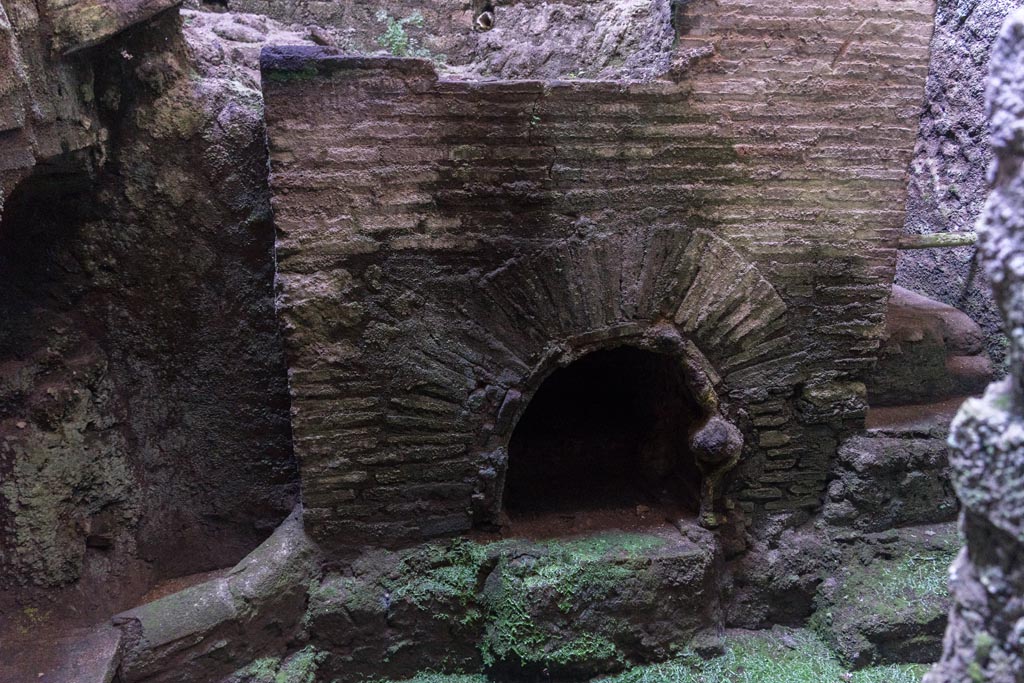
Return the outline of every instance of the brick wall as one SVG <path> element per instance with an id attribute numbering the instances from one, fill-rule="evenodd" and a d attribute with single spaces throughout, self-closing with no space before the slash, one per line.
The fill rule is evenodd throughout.
<path id="1" fill-rule="evenodd" d="M 313 534 L 329 543 L 395 542 L 464 530 L 491 469 L 502 469 L 501 443 L 547 367 L 598 346 L 638 342 L 666 321 L 698 349 L 726 412 L 746 431 L 746 451 L 731 490 L 752 522 L 769 512 L 815 508 L 820 500 L 837 433 L 859 419 L 863 406 L 859 374 L 873 362 L 895 264 L 895 240 L 902 225 L 906 169 L 913 147 L 927 69 L 933 7 L 928 1 L 807 2 L 773 6 L 739 0 L 685 4 L 675 65 L 665 79 L 645 84 L 585 81 L 468 82 L 439 78 L 427 61 L 343 57 L 326 49 L 270 48 L 262 56 L 278 237 L 279 309 L 287 332 L 296 450 L 301 459 L 306 512 Z"/>

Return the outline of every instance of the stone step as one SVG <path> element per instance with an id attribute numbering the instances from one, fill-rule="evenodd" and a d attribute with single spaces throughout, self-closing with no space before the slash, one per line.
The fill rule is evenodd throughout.
<path id="1" fill-rule="evenodd" d="M 41 632 L 30 630 L 0 637 L 0 680 L 4 683 L 111 683 L 114 679 L 120 660 L 121 632 L 113 627 L 104 625 L 93 628 L 83 628 L 64 631 L 54 631 L 49 628 L 41 628 Z"/>
<path id="2" fill-rule="evenodd" d="M 947 437 L 948 423 L 946 415 L 937 420 L 935 412 L 918 412 L 909 406 L 889 410 L 888 423 L 879 427 L 877 414 L 874 429 L 847 439 L 840 446 L 832 466 L 832 475 L 823 509 L 823 517 L 833 528 L 845 528 L 858 532 L 879 532 L 900 526 L 952 521 L 960 508 L 950 478 Z M 878 410 L 873 408 L 869 413 L 869 421 Z"/>
<path id="3" fill-rule="evenodd" d="M 939 658 L 951 600 L 948 590 L 949 567 L 962 544 L 954 523 L 903 528 L 864 536 L 844 553 L 843 564 L 834 576 L 824 582 L 818 594 L 818 608 L 811 623 L 840 656 L 852 667 L 857 668 L 881 664 L 934 662 Z"/>

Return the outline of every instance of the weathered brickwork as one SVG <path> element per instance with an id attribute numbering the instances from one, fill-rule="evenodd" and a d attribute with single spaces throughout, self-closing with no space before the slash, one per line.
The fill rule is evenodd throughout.
<path id="1" fill-rule="evenodd" d="M 267 49 L 262 58 L 278 237 L 279 306 L 288 345 L 296 452 L 301 458 L 306 515 L 313 535 L 333 545 L 399 541 L 461 531 L 499 504 L 506 439 L 536 387 L 550 370 L 596 348 L 632 345 L 678 356 L 708 403 L 743 430 L 746 446 L 731 492 L 749 518 L 819 506 L 838 433 L 863 417 L 861 373 L 875 361 L 902 223 L 906 170 L 914 142 L 927 69 L 933 5 L 927 0 L 775 4 L 725 0 L 687 3 L 676 21 L 683 35 L 667 78 L 649 83 L 578 81 L 460 81 L 440 78 L 425 61 L 347 58 L 328 49 Z"/>

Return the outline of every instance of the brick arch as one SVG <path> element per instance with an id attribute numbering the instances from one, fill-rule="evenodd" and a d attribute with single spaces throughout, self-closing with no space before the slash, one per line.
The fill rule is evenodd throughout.
<path id="1" fill-rule="evenodd" d="M 631 348 L 667 357 L 677 364 L 703 421 L 715 416 L 728 418 L 732 411 L 727 400 L 721 397 L 717 388 L 721 381 L 706 357 L 692 342 L 684 338 L 672 323 L 639 324 L 625 323 L 587 333 L 576 338 L 567 339 L 552 347 L 527 377 L 506 391 L 473 456 L 480 464 L 479 476 L 472 500 L 474 523 L 487 525 L 495 523 L 504 505 L 503 496 L 509 465 L 509 445 L 517 426 L 535 395 L 553 373 L 595 352 L 624 348 Z M 707 496 L 701 502 L 702 512 L 712 515 L 720 493 L 717 484 L 736 463 L 732 461 L 724 470 L 704 473 L 714 479 L 714 486 L 707 487 Z"/>
<path id="2" fill-rule="evenodd" d="M 783 334 L 787 326 L 787 306 L 775 289 L 759 272 L 756 266 L 720 238 L 705 230 L 648 229 L 626 234 L 602 234 L 564 240 L 509 261 L 498 268 L 472 279 L 448 284 L 443 293 L 429 294 L 416 326 L 431 332 L 412 335 L 392 347 L 390 354 L 405 371 L 400 373 L 407 388 L 415 386 L 453 397 L 472 387 L 496 385 L 505 389 L 523 385 L 545 358 L 624 326 L 673 325 L 706 356 L 717 373 L 764 364 L 784 354 Z"/>
<path id="3" fill-rule="evenodd" d="M 449 459 L 453 474 L 446 483 L 462 486 L 464 501 L 478 521 L 492 519 L 500 508 L 500 491 L 505 467 L 504 448 L 528 399 L 551 370 L 593 350 L 625 345 L 655 350 L 664 345 L 692 369 L 689 375 L 706 396 L 708 414 L 729 410 L 718 398 L 728 392 L 728 379 L 721 376 L 722 368 L 743 368 L 772 361 L 787 350 L 778 342 L 787 324 L 787 306 L 755 266 L 724 241 L 706 230 L 643 229 L 626 234 L 594 234 L 563 240 L 511 260 L 496 269 L 450 286 L 437 295 L 421 294 L 425 300 L 415 329 L 390 348 L 380 370 L 392 371 L 386 422 L 407 444 Z M 460 458 L 466 467 L 453 466 Z"/>
<path id="4" fill-rule="evenodd" d="M 785 303 L 756 267 L 723 240 L 706 230 L 686 231 L 664 228 L 568 239 L 509 262 L 479 279 L 478 294 L 469 294 L 465 310 L 488 329 L 518 341 L 529 359 L 557 341 L 629 322 L 674 322 L 681 332 L 720 361 L 744 352 L 752 352 L 784 326 Z"/>

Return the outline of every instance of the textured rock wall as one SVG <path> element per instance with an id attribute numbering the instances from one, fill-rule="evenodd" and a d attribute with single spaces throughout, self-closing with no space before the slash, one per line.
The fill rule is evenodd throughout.
<path id="1" fill-rule="evenodd" d="M 505 465 L 487 438 L 508 428 L 552 351 L 625 338 L 657 320 L 672 319 L 722 375 L 717 390 L 747 429 L 748 450 L 735 491 L 750 516 L 819 506 L 838 432 L 863 416 L 862 372 L 875 361 L 903 218 L 904 183 L 926 74 L 933 5 L 927 2 L 825 3 L 812 11 L 735 0 L 686 5 L 672 80 L 640 84 L 569 82 L 474 83 L 439 79 L 427 62 L 343 58 L 328 50 L 265 52 L 264 85 L 274 173 L 281 307 L 289 347 L 295 434 L 311 531 L 319 540 L 353 543 L 412 538 L 463 530 L 477 479 Z"/>
<path id="2" fill-rule="evenodd" d="M 77 2 L 33 2 L 25 0 L 5 0 L 0 5 L 0 209 L 16 182 L 41 159 L 51 164 L 58 158 L 76 152 L 82 153 L 72 166 L 87 165 L 90 150 L 95 153 L 107 134 L 97 118 L 95 95 L 92 89 L 92 60 L 88 54 L 68 58 L 69 53 L 101 43 L 125 28 L 178 4 L 181 0 L 84 0 Z"/>
<path id="3" fill-rule="evenodd" d="M 916 431 L 875 429 L 847 440 L 840 446 L 834 466 L 836 477 L 830 484 L 823 511 L 823 520 L 835 527 L 847 527 L 864 532 L 876 532 L 910 525 L 954 521 L 959 508 L 950 481 L 944 425 Z"/>
<path id="4" fill-rule="evenodd" d="M 230 565 L 264 539 L 294 504 L 298 489 L 291 447 L 283 354 L 272 299 L 273 259 L 265 141 L 257 72 L 245 66 L 245 44 L 213 41 L 207 23 L 197 20 L 196 48 L 184 43 L 179 16 L 172 11 L 89 50 L 92 70 L 87 84 L 105 140 L 93 172 L 57 176 L 40 170 L 43 162 L 10 193 L 0 231 L 0 433 L 0 589 L 13 589 L 0 599 L 29 600 L 32 586 L 74 586 L 74 599 L 85 619 L 137 598 L 151 580 Z M 264 20 L 261 38 L 272 32 Z"/>
<path id="5" fill-rule="evenodd" d="M 1024 176 L 1021 172 L 1024 155 L 1024 141 L 1020 135 L 1024 113 L 1024 11 L 1019 10 L 1006 21 L 992 54 L 988 104 L 995 164 L 989 176 L 993 182 L 981 225 L 980 254 L 1010 337 L 1011 371 L 1006 379 L 991 386 L 983 398 L 967 401 L 954 423 L 951 436 L 953 480 L 964 508 L 962 523 L 968 542 L 951 569 L 951 585 L 955 599 L 942 660 L 926 680 L 930 683 L 972 681 L 1018 683 L 1024 680 L 1024 575 L 1024 505 L 1021 482 L 1024 477 L 1024 285 Z"/>
<path id="6" fill-rule="evenodd" d="M 984 204 L 986 192 L 985 171 L 991 159 L 984 102 L 990 48 L 1006 15 L 1022 4 L 1020 0 L 939 0 L 927 92 L 908 193 L 906 232 L 921 233 L 973 230 Z M 974 247 L 901 252 L 897 272 L 896 283 L 961 309 L 985 329 L 987 350 L 999 369 L 1006 357 L 1006 342 L 1001 319 L 984 272 L 975 259 Z"/>
<path id="7" fill-rule="evenodd" d="M 493 30 L 474 31 L 475 19 L 485 0 L 387 0 L 371 3 L 349 0 L 328 3 L 273 0 L 230 0 L 229 10 L 262 14 L 284 22 L 311 24 L 339 30 L 331 36 L 317 31 L 318 43 L 364 53 L 386 50 L 397 56 L 428 57 L 459 72 L 464 77 L 532 78 L 585 77 L 649 79 L 666 68 L 673 46 L 674 36 L 671 0 L 564 0 L 560 2 L 529 0 L 495 3 Z M 400 35 L 388 35 L 389 21 L 411 20 L 404 23 Z"/>

